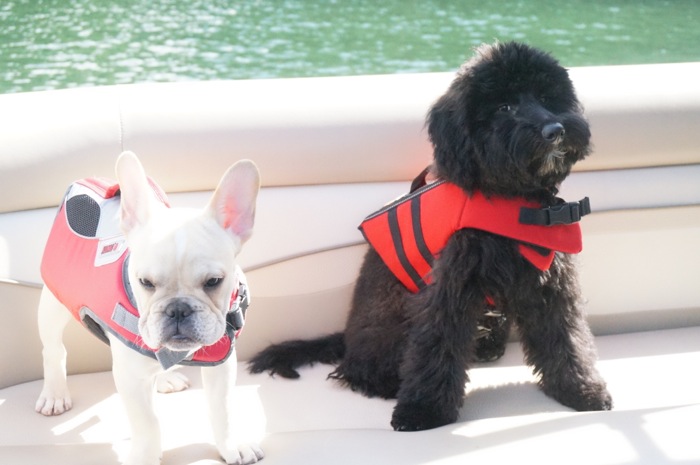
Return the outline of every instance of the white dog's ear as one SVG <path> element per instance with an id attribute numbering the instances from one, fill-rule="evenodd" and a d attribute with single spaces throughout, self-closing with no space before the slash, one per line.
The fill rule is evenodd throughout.
<path id="1" fill-rule="evenodd" d="M 121 193 L 120 220 L 121 227 L 124 233 L 128 233 L 137 227 L 145 224 L 149 220 L 155 201 L 153 193 L 141 163 L 134 153 L 129 151 L 125 151 L 118 158 L 116 164 L 116 174 Z"/>
<path id="2" fill-rule="evenodd" d="M 223 176 L 208 205 L 208 209 L 221 227 L 239 237 L 242 243 L 249 239 L 252 234 L 254 222 L 257 196 L 260 185 L 260 178 L 257 166 L 251 160 L 241 160 L 231 166 Z"/>

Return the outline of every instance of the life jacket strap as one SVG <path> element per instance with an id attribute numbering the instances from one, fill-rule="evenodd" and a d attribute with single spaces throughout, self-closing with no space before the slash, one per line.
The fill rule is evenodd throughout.
<path id="1" fill-rule="evenodd" d="M 591 213 L 590 202 L 588 197 L 586 197 L 577 202 L 564 202 L 561 198 L 559 204 L 543 208 L 535 208 L 521 207 L 519 215 L 519 223 L 527 225 L 535 225 L 550 226 L 560 224 L 568 225 L 580 221 L 583 216 Z"/>
<path id="2" fill-rule="evenodd" d="M 228 323 L 233 329 L 237 336 L 239 331 L 244 327 L 246 313 L 250 301 L 247 283 L 243 274 L 239 272 L 239 287 L 235 297 L 232 301 L 229 311 L 226 317 Z"/>
<path id="3" fill-rule="evenodd" d="M 139 330 L 138 326 L 139 320 L 139 316 L 133 314 L 127 310 L 124 306 L 119 303 L 117 303 L 112 314 L 112 319 L 118 326 L 123 328 L 135 335 L 139 335 Z"/>
<path id="4" fill-rule="evenodd" d="M 166 370 L 182 362 L 191 358 L 195 351 L 176 351 L 169 349 L 165 347 L 162 347 L 155 352 L 156 358 L 160 364 L 163 369 Z"/>

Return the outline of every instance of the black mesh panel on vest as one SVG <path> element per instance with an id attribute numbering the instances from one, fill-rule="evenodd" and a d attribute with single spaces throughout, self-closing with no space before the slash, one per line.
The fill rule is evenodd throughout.
<path id="1" fill-rule="evenodd" d="M 66 202 L 66 214 L 68 223 L 71 229 L 77 234 L 87 237 L 95 237 L 99 223 L 100 217 L 100 206 L 94 199 L 87 195 L 82 194 L 69 198 Z"/>

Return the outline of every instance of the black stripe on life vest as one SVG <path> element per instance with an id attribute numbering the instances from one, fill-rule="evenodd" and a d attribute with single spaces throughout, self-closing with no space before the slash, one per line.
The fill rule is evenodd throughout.
<path id="1" fill-rule="evenodd" d="M 421 224 L 420 197 L 414 197 L 411 201 L 412 227 L 417 247 L 424 260 L 429 264 L 432 269 L 433 266 L 434 256 L 430 251 L 425 241 Z"/>
<path id="2" fill-rule="evenodd" d="M 425 287 L 425 284 L 418 273 L 407 258 L 400 232 L 396 209 L 392 209 L 388 211 L 388 220 L 389 228 L 395 248 L 398 259 L 404 269 L 418 289 Z"/>

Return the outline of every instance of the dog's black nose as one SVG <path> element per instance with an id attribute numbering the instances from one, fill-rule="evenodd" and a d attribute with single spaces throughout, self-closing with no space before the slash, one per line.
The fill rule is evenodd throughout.
<path id="1" fill-rule="evenodd" d="M 558 123 L 549 123 L 544 126 L 542 130 L 542 135 L 544 139 L 551 142 L 564 135 L 565 130 L 562 124 Z"/>
<path id="2" fill-rule="evenodd" d="M 182 320 L 188 317 L 193 311 L 190 305 L 183 301 L 179 300 L 175 300 L 167 304 L 164 313 L 169 317 L 178 321 Z"/>

